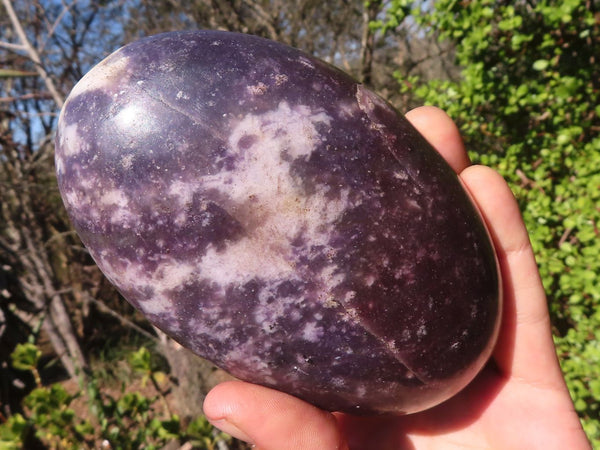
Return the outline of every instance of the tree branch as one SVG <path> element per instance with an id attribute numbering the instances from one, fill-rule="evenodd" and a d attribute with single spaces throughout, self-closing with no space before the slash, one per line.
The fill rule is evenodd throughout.
<path id="1" fill-rule="evenodd" d="M 25 46 L 18 44 L 11 43 L 2 41 L 0 41 L 0 47 L 15 51 L 25 51 L 27 50 Z"/>
<path id="2" fill-rule="evenodd" d="M 43 51 L 47 43 L 55 33 L 58 26 L 66 14 L 79 0 L 75 0 L 70 4 L 64 5 L 61 12 L 55 20 L 52 25 L 48 31 L 48 34 L 44 43 L 41 47 L 39 51 Z"/>
<path id="3" fill-rule="evenodd" d="M 363 84 L 370 85 L 372 82 L 372 73 L 374 44 L 374 33 L 370 25 L 373 20 L 375 20 L 380 8 L 381 2 L 380 0 L 373 0 L 368 3 L 365 3 L 363 13 L 363 27 L 361 41 L 360 61 L 361 65 L 360 74 L 360 79 Z"/>
<path id="4" fill-rule="evenodd" d="M 93 296 L 86 292 L 84 295 L 85 300 L 90 302 L 96 305 L 100 311 L 108 314 L 114 317 L 119 320 L 122 325 L 129 327 L 150 340 L 154 341 L 158 343 L 162 343 L 157 336 L 153 335 L 142 328 L 122 315 L 112 309 L 104 303 L 94 298 Z"/>
<path id="5" fill-rule="evenodd" d="M 39 54 L 29 41 L 23 28 L 11 4 L 10 0 L 2 0 L 4 6 L 6 10 L 14 30 L 18 37 L 21 43 L 22 50 L 25 51 L 31 60 L 35 64 L 36 70 L 44 82 L 49 92 L 59 108 L 62 108 L 64 101 L 63 97 L 56 88 L 53 81 L 43 66 Z"/>

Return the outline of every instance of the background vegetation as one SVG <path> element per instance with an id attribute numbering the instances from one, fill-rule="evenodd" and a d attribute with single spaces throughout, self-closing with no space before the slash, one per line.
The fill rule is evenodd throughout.
<path id="1" fill-rule="evenodd" d="M 474 160 L 494 167 L 508 180 L 520 204 L 529 230 L 548 295 L 558 353 L 578 413 L 591 442 L 600 448 L 600 71 L 600 2 L 596 0 L 461 0 L 416 1 L 394 0 L 333 0 L 326 3 L 309 0 L 194 0 L 184 3 L 170 0 L 0 1 L 0 449 L 26 442 L 30 448 L 59 447 L 156 448 L 173 441 L 189 448 L 238 448 L 239 444 L 215 433 L 201 418 L 202 395 L 225 375 L 179 347 L 149 325 L 126 304 L 100 274 L 74 234 L 62 208 L 53 173 L 53 135 L 59 110 L 70 89 L 87 70 L 122 44 L 147 34 L 176 29 L 217 28 L 257 34 L 299 47 L 344 69 L 394 103 L 402 111 L 426 102 L 445 108 L 460 126 Z"/>

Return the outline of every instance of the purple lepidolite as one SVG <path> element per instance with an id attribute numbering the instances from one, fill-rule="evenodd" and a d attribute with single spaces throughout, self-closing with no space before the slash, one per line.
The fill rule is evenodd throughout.
<path id="1" fill-rule="evenodd" d="M 239 378 L 280 389 L 327 409 L 360 413 L 413 412 L 438 404 L 468 384 L 489 357 L 498 329 L 500 304 L 499 279 L 494 251 L 480 216 L 452 170 L 397 111 L 342 72 L 295 49 L 250 35 L 211 31 L 168 33 L 146 38 L 121 48 L 89 72 L 73 89 L 61 113 L 56 141 L 56 167 L 60 189 L 74 226 L 100 268 L 125 298 L 174 339 Z"/>

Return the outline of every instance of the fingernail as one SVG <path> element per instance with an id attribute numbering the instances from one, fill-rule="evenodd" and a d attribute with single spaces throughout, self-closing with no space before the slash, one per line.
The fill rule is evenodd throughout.
<path id="1" fill-rule="evenodd" d="M 236 426 L 225 419 L 220 419 L 218 420 L 210 421 L 213 425 L 222 431 L 238 439 L 252 444 L 252 441 L 250 437 Z"/>

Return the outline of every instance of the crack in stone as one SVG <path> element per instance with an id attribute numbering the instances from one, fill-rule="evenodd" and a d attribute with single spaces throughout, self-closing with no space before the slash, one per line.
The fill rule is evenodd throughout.
<path id="1" fill-rule="evenodd" d="M 214 129 L 218 127 L 212 127 L 202 120 L 202 117 L 195 116 L 188 111 L 172 103 L 163 97 L 160 93 L 156 95 L 149 90 L 145 88 L 145 85 L 141 85 L 140 88 L 142 92 L 152 99 L 158 102 L 167 108 L 186 117 L 191 120 L 194 124 L 199 126 L 206 130 L 208 133 L 221 140 L 227 143 L 227 135 L 218 132 L 221 130 Z"/>
<path id="2" fill-rule="evenodd" d="M 355 96 L 360 110 L 363 111 L 371 122 L 371 128 L 379 133 L 385 146 L 385 147 L 399 164 L 414 184 L 423 192 L 424 187 L 423 185 L 418 179 L 418 178 L 411 170 L 400 158 L 393 148 L 389 140 L 391 136 L 385 132 L 386 126 L 381 123 L 380 122 L 375 115 L 375 110 L 377 107 L 382 108 L 388 108 L 384 101 L 375 95 L 363 86 L 357 83 Z"/>
<path id="3" fill-rule="evenodd" d="M 401 159 L 394 150 L 389 140 L 390 136 L 386 131 L 386 126 L 379 121 L 375 114 L 376 108 L 387 108 L 387 105 L 382 100 L 360 84 L 356 84 L 356 90 L 355 97 L 360 110 L 363 111 L 371 122 L 370 127 L 379 133 L 386 148 L 411 180 L 422 192 L 423 186 L 417 177 Z M 386 339 L 373 330 L 362 321 L 358 320 L 355 314 L 350 314 L 362 328 L 383 344 L 383 345 L 394 358 L 402 364 L 423 384 L 427 384 L 423 377 L 419 375 L 418 371 L 411 367 L 406 362 L 395 345 L 395 342 Z M 347 312 L 349 307 L 344 306 Z"/>
<path id="4" fill-rule="evenodd" d="M 404 360 L 404 359 L 395 345 L 395 342 L 386 339 L 376 332 L 363 321 L 359 318 L 355 308 L 348 306 L 343 303 L 340 304 L 357 325 L 382 344 L 382 345 L 394 359 L 401 363 L 416 379 L 424 385 L 428 383 L 419 374 L 415 369 L 410 367 Z"/>

